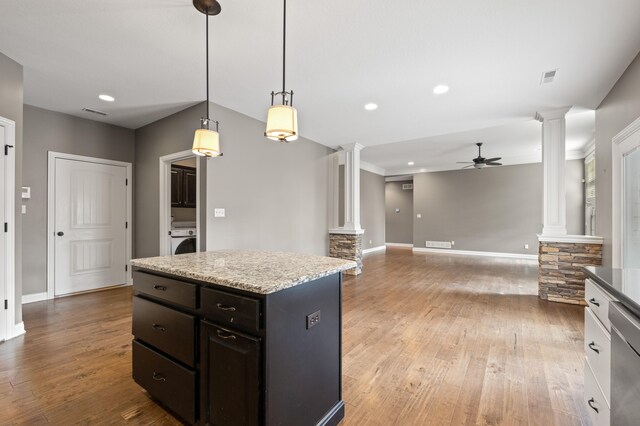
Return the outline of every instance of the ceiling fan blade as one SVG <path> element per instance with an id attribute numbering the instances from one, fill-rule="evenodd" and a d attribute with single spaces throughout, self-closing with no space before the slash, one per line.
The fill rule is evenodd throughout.
<path id="1" fill-rule="evenodd" d="M 486 163 L 493 162 L 495 162 L 501 160 L 501 157 L 497 157 L 493 158 L 490 158 L 485 160 Z"/>
<path id="2" fill-rule="evenodd" d="M 457 164 L 474 164 L 474 162 L 457 162 Z"/>
<path id="3" fill-rule="evenodd" d="M 501 166 L 502 164 L 503 163 L 493 162 L 489 162 L 485 163 L 486 165 L 491 166 Z"/>
<path id="4" fill-rule="evenodd" d="M 460 170 L 468 169 L 474 167 L 474 165 L 469 165 L 464 167 Z"/>

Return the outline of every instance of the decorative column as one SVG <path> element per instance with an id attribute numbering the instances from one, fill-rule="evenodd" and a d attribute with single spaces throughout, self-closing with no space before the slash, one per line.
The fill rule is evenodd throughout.
<path id="1" fill-rule="evenodd" d="M 356 261 L 357 267 L 353 269 L 345 271 L 346 274 L 357 275 L 362 272 L 362 236 L 364 232 L 360 225 L 360 151 L 365 147 L 356 143 L 341 146 L 344 152 L 345 158 L 344 170 L 345 174 L 344 185 L 344 195 L 345 223 L 343 227 L 330 229 L 329 234 L 330 239 L 329 256 Z"/>
<path id="2" fill-rule="evenodd" d="M 539 238 L 539 257 L 538 291 L 540 299 L 564 303 L 585 305 L 584 294 L 584 282 L 586 277 L 582 270 L 582 266 L 597 266 L 602 264 L 602 238 L 582 235 L 567 235 L 566 222 L 565 157 L 566 133 L 566 114 L 572 107 L 565 107 L 536 113 L 536 119 L 542 123 L 543 189 L 543 228 Z"/>

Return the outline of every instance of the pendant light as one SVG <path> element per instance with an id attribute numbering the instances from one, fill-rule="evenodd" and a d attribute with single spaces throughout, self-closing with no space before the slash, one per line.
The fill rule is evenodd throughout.
<path id="1" fill-rule="evenodd" d="M 193 0 L 193 4 L 195 8 L 206 16 L 206 106 L 206 118 L 201 118 L 201 127 L 195 131 L 192 149 L 193 153 L 200 156 L 211 157 L 215 157 L 223 155 L 220 149 L 220 143 L 218 130 L 219 122 L 209 119 L 209 26 L 208 22 L 209 16 L 218 15 L 221 11 L 221 5 L 215 0 Z M 215 124 L 215 131 L 213 128 Z"/>
<path id="2" fill-rule="evenodd" d="M 290 142 L 298 139 L 297 113 L 296 109 L 292 107 L 293 91 L 287 92 L 285 86 L 286 46 L 286 0 L 283 0 L 284 5 L 283 24 L 283 46 L 282 91 L 278 92 L 271 92 L 271 106 L 268 111 L 267 122 L 265 136 L 270 139 L 285 142 Z M 282 96 L 282 104 L 278 105 L 274 105 L 274 100 L 276 96 Z"/>

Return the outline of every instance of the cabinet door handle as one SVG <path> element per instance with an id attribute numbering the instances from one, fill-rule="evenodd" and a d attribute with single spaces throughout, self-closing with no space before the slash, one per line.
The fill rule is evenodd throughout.
<path id="1" fill-rule="evenodd" d="M 153 372 L 152 378 L 154 379 L 152 380 L 166 382 L 166 378 L 160 374 Z"/>
<path id="2" fill-rule="evenodd" d="M 236 336 L 230 333 L 226 333 L 221 330 L 217 330 L 217 336 L 223 339 L 236 339 Z"/>
<path id="3" fill-rule="evenodd" d="M 165 286 L 159 285 L 155 285 L 152 287 L 156 290 L 161 291 L 166 291 L 167 289 L 167 287 Z"/>
<path id="4" fill-rule="evenodd" d="M 218 309 L 226 311 L 236 311 L 236 307 L 224 305 L 220 303 L 216 303 L 218 304 L 216 305 Z"/>
<path id="5" fill-rule="evenodd" d="M 599 409 L 592 404 L 595 402 L 594 398 L 592 398 L 588 401 L 588 405 L 597 413 L 599 413 Z"/>
<path id="6" fill-rule="evenodd" d="M 599 350 L 593 346 L 596 346 L 595 342 L 592 341 L 592 342 L 588 344 L 588 347 L 595 352 L 599 354 Z"/>
<path id="7" fill-rule="evenodd" d="M 155 324 L 152 324 L 152 328 L 156 330 L 162 331 L 166 331 L 166 328 L 164 326 L 157 324 L 153 323 Z"/>
<path id="8" fill-rule="evenodd" d="M 599 307 L 600 305 L 600 304 L 595 298 L 591 298 L 589 301 L 589 303 Z"/>

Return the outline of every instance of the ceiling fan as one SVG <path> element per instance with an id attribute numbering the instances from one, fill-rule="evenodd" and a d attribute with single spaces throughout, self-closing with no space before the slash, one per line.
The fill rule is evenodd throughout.
<path id="1" fill-rule="evenodd" d="M 456 162 L 459 164 L 470 164 L 462 168 L 465 169 L 473 167 L 477 169 L 481 169 L 487 166 L 500 166 L 503 164 L 496 162 L 502 158 L 500 157 L 490 158 L 486 158 L 482 157 L 481 152 L 481 147 L 484 143 L 480 142 L 475 144 L 478 146 L 478 157 L 474 158 L 471 162 Z"/>

